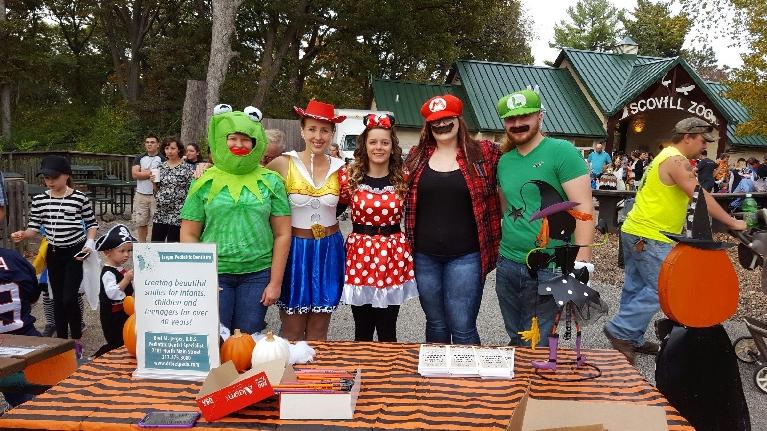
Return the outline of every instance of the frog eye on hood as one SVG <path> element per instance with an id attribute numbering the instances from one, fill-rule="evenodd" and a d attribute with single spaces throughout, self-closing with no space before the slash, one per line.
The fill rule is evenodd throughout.
<path id="1" fill-rule="evenodd" d="M 233 110 L 231 106 L 232 105 L 224 104 L 219 104 L 214 107 L 213 111 L 213 115 L 216 115 L 224 113 L 232 112 Z"/>
<path id="2" fill-rule="evenodd" d="M 249 107 L 244 108 L 243 112 L 252 120 L 256 122 L 261 122 L 262 117 L 263 117 L 262 113 L 259 109 L 252 106 L 247 106 Z"/>

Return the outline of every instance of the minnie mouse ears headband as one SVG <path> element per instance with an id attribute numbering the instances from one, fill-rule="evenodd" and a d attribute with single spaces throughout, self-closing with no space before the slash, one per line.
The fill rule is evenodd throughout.
<path id="1" fill-rule="evenodd" d="M 377 128 L 390 129 L 394 126 L 395 122 L 395 116 L 388 114 L 377 115 L 372 113 L 363 117 L 363 123 L 367 129 Z"/>

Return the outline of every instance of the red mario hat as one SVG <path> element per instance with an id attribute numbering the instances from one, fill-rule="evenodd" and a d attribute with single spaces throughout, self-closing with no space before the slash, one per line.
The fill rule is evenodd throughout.
<path id="1" fill-rule="evenodd" d="M 430 122 L 449 117 L 459 117 L 462 113 L 463 104 L 460 99 L 452 95 L 447 94 L 445 95 L 435 96 L 426 101 L 421 108 L 420 112 L 427 122 Z"/>
<path id="2" fill-rule="evenodd" d="M 333 123 L 339 123 L 345 120 L 347 117 L 343 115 L 339 116 L 335 116 L 335 112 L 334 105 L 314 100 L 310 100 L 307 105 L 306 109 L 294 106 L 294 109 L 298 116 L 303 118 L 306 117 L 312 118 Z"/>

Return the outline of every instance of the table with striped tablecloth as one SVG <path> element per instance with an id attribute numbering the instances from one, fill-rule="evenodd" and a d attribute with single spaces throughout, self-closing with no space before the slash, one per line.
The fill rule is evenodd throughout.
<path id="1" fill-rule="evenodd" d="M 353 421 L 298 421 L 280 420 L 276 398 L 271 398 L 212 423 L 198 422 L 197 428 L 221 430 L 255 429 L 260 430 L 475 430 L 479 429 L 504 430 L 515 407 L 529 386 L 532 398 L 629 402 L 664 407 L 671 431 L 693 430 L 684 419 L 616 350 L 587 350 L 585 354 L 589 362 L 599 367 L 603 374 L 597 379 L 570 383 L 543 379 L 534 373 L 529 361 L 547 358 L 547 349 L 517 349 L 514 380 L 485 380 L 477 378 L 424 378 L 417 373 L 419 344 L 344 342 L 311 342 L 318 352 L 314 365 L 362 368 L 362 387 Z M 201 384 L 186 382 L 135 380 L 130 377 L 137 363 L 124 349 L 119 349 L 83 366 L 73 375 L 37 398 L 0 417 L 0 429 L 92 430 L 136 430 L 135 424 L 148 410 L 196 410 L 195 398 Z M 560 351 L 560 359 L 572 360 L 572 351 Z"/>

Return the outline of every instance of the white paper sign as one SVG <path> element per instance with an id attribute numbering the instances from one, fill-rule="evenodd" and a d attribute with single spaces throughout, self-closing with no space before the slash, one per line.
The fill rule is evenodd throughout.
<path id="1" fill-rule="evenodd" d="M 134 279 L 137 345 L 137 367 L 133 377 L 156 379 L 204 380 L 210 370 L 220 365 L 219 350 L 219 323 L 217 266 L 215 244 L 165 243 L 135 243 L 134 248 Z"/>

